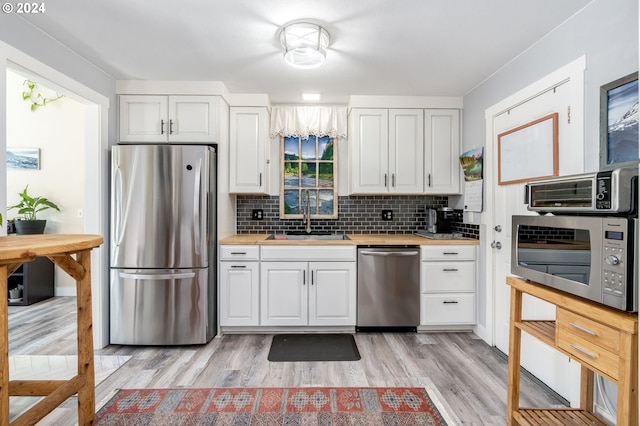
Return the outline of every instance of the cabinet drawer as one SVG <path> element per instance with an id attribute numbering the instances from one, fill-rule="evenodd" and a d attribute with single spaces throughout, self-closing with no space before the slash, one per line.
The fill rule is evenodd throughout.
<path id="1" fill-rule="evenodd" d="M 441 292 L 469 292 L 475 291 L 475 262 L 422 262 L 421 269 L 421 293 L 436 291 Z"/>
<path id="2" fill-rule="evenodd" d="M 571 329 L 566 327 L 562 327 L 556 324 L 556 345 L 574 357 L 580 362 L 600 370 L 614 379 L 618 381 L 619 363 L 619 359 L 618 355 L 596 344 L 589 338 L 584 337 L 585 333 L 581 331 L 575 332 Z"/>
<path id="3" fill-rule="evenodd" d="M 468 294 L 455 293 L 451 294 L 421 294 L 421 325 L 471 324 L 475 323 L 475 294 Z"/>
<path id="4" fill-rule="evenodd" d="M 426 261 L 434 261 L 467 260 L 475 260 L 475 246 L 471 245 L 430 245 L 428 246 L 421 246 L 421 260 Z"/>
<path id="5" fill-rule="evenodd" d="M 558 330 L 562 329 L 569 333 L 574 334 L 579 337 L 614 353 L 618 353 L 620 348 L 620 331 L 616 329 L 590 319 L 583 316 L 561 308 L 557 308 L 556 319 L 556 326 Z"/>
<path id="6" fill-rule="evenodd" d="M 259 260 L 259 246 L 255 245 L 250 245 L 246 246 L 240 245 L 224 245 L 220 247 L 220 260 Z"/>

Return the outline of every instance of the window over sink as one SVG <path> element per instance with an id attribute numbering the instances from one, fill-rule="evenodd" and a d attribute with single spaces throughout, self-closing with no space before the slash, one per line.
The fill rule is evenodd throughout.
<path id="1" fill-rule="evenodd" d="M 337 218 L 337 152 L 334 148 L 334 139 L 328 136 L 315 136 L 311 135 L 305 139 L 299 137 L 287 136 L 281 137 L 281 145 L 280 156 L 281 160 L 280 211 L 280 218 L 285 219 L 303 218 L 304 209 L 310 208 L 310 218 Z"/>

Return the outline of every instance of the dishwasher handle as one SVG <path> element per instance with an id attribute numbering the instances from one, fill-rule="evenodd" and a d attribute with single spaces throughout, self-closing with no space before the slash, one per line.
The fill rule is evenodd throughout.
<path id="1" fill-rule="evenodd" d="M 379 256 L 415 256 L 419 254 L 419 251 L 361 251 L 358 253 L 364 255 Z"/>

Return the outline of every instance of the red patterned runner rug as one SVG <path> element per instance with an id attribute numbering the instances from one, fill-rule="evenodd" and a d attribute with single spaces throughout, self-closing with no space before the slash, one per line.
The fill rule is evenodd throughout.
<path id="1" fill-rule="evenodd" d="M 96 414 L 96 425 L 229 425 L 233 424 L 254 425 L 429 425 L 439 426 L 447 423 L 424 388 L 235 388 L 185 389 L 120 389 Z"/>

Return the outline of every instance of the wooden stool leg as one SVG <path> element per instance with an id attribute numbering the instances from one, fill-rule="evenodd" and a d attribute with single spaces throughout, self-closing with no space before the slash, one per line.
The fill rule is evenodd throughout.
<path id="1" fill-rule="evenodd" d="M 78 425 L 88 425 L 93 424 L 95 413 L 95 386 L 92 326 L 91 274 L 91 270 L 90 249 L 77 253 L 77 260 L 84 269 L 85 273 L 81 280 L 77 281 L 76 289 L 77 293 L 77 325 L 78 329 L 77 333 L 78 345 L 78 375 L 84 379 L 84 383 L 78 392 Z"/>
<path id="2" fill-rule="evenodd" d="M 8 289 L 7 285 L 8 275 L 8 266 L 3 264 L 0 268 L 0 295 L 4 300 L 1 301 L 2 305 L 0 308 L 0 425 L 5 425 L 9 424 L 9 373 L 8 350 L 8 330 L 7 295 Z"/>
<path id="3" fill-rule="evenodd" d="M 517 423 L 513 415 L 514 411 L 518 410 L 519 406 L 520 367 L 521 345 L 521 330 L 514 325 L 522 320 L 522 292 L 521 292 L 512 287 L 511 292 L 510 321 L 510 336 L 509 343 L 508 366 L 507 403 L 507 424 L 511 426 L 515 426 Z"/>

